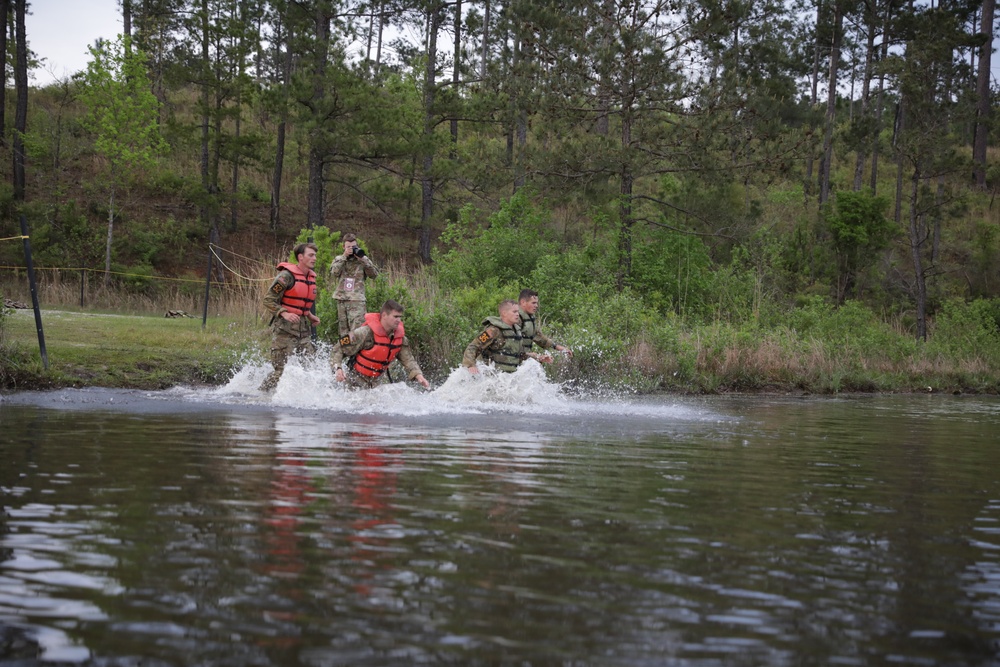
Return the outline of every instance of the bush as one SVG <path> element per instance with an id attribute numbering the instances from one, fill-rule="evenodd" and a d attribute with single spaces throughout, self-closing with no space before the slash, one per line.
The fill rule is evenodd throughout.
<path id="1" fill-rule="evenodd" d="M 928 346 L 928 353 L 937 354 L 956 360 L 981 360 L 994 369 L 1000 368 L 1000 299 L 976 299 L 968 303 L 960 299 L 952 299 L 944 303 L 940 312 L 933 321 Z"/>
<path id="2" fill-rule="evenodd" d="M 468 205 L 460 211 L 458 221 L 448 224 L 442 235 L 442 244 L 447 250 L 442 253 L 435 253 L 436 274 L 443 286 L 450 287 L 481 283 L 493 278 L 499 283 L 520 284 L 535 268 L 542 257 L 557 252 L 557 245 L 548 236 L 547 227 L 549 212 L 536 205 L 522 190 L 503 203 L 500 209 L 488 217 L 484 228 L 476 218 L 477 210 Z"/>

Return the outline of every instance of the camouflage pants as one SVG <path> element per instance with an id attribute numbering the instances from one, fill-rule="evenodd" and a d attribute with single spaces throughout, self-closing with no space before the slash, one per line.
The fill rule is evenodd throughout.
<path id="1" fill-rule="evenodd" d="M 366 312 L 366 301 L 347 301 L 341 300 L 337 302 L 339 336 L 342 338 L 355 329 L 363 325 Z"/>
<path id="2" fill-rule="evenodd" d="M 273 337 L 270 352 L 270 358 L 274 370 L 269 374 L 260 387 L 260 391 L 269 391 L 277 385 L 288 359 L 291 354 L 304 352 L 310 354 L 314 353 L 316 349 L 312 339 L 312 326 L 307 317 L 301 317 L 293 324 L 277 316 L 272 326 Z"/>

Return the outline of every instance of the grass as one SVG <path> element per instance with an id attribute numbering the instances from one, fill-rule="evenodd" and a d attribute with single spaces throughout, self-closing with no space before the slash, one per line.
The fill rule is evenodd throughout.
<path id="1" fill-rule="evenodd" d="M 222 318 L 210 319 L 203 330 L 201 319 L 106 314 L 49 310 L 41 313 L 49 367 L 45 370 L 41 361 L 33 312 L 19 309 L 5 319 L 0 344 L 0 388 L 17 390 L 85 386 L 161 389 L 178 384 L 214 384 L 226 381 L 243 352 L 259 348 L 263 326 L 249 326 L 245 320 Z"/>

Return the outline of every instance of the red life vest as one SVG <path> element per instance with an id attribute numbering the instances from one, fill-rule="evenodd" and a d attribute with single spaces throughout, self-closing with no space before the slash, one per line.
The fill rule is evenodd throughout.
<path id="1" fill-rule="evenodd" d="M 384 331 L 380 321 L 380 313 L 365 313 L 365 324 L 370 327 L 374 335 L 375 341 L 372 348 L 359 351 L 355 356 L 351 365 L 354 371 L 364 376 L 374 378 L 380 377 L 387 367 L 396 357 L 401 348 L 405 334 L 402 321 L 397 327 L 392 338 Z"/>
<path id="2" fill-rule="evenodd" d="M 277 265 L 277 269 L 290 271 L 296 280 L 292 288 L 287 289 L 283 292 L 280 304 L 288 311 L 300 315 L 310 311 L 316 300 L 317 293 L 316 282 L 316 274 L 312 269 L 304 274 L 297 264 L 282 262 Z"/>

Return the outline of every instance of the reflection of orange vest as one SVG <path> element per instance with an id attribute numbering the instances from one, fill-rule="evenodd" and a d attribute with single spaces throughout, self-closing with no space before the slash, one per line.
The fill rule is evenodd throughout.
<path id="1" fill-rule="evenodd" d="M 281 306 L 290 312 L 301 315 L 310 310 L 315 302 L 317 293 L 316 282 L 316 273 L 311 270 L 304 274 L 297 264 L 284 262 L 277 265 L 278 270 L 286 270 L 292 273 L 295 280 L 293 287 L 284 291 L 281 298 Z"/>
<path id="2" fill-rule="evenodd" d="M 374 378 L 380 377 L 387 367 L 396 357 L 402 345 L 405 332 L 401 321 L 397 327 L 391 339 L 383 328 L 380 321 L 380 313 L 366 313 L 365 318 L 365 324 L 370 327 L 374 335 L 375 341 L 372 348 L 360 351 L 355 355 L 352 366 L 353 370 L 364 376 Z"/>

